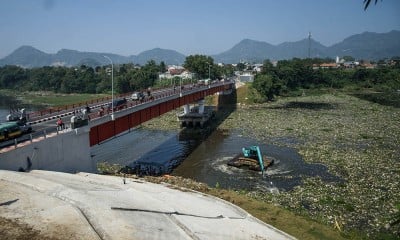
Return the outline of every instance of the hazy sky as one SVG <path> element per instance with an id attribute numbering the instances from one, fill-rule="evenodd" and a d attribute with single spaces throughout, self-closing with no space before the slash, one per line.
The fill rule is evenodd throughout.
<path id="1" fill-rule="evenodd" d="M 367 11 L 363 11 L 363 0 L 0 0 L 0 58 L 4 57 L 22 45 L 30 45 L 47 53 L 54 53 L 63 48 L 84 51 L 115 53 L 127 56 L 137 54 L 157 47 L 176 50 L 184 54 L 217 54 L 230 49 L 233 45 L 246 38 L 276 44 L 288 41 L 296 41 L 306 38 L 310 30 L 314 39 L 327 46 L 341 41 L 350 35 L 367 31 L 380 33 L 392 30 L 400 30 L 400 0 L 379 0 L 377 5 L 372 4 Z"/>

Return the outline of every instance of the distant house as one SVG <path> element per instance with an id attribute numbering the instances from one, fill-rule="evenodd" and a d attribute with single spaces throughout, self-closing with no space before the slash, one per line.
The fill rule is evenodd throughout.
<path id="1" fill-rule="evenodd" d="M 368 69 L 372 69 L 376 68 L 376 64 L 372 64 L 369 62 L 364 62 L 359 65 L 362 67 Z"/>
<path id="2" fill-rule="evenodd" d="M 392 66 L 400 65 L 400 59 L 398 58 L 394 58 L 390 60 L 389 65 Z"/>
<path id="3" fill-rule="evenodd" d="M 250 72 L 245 72 L 238 74 L 238 76 L 237 77 L 239 81 L 244 82 L 253 82 L 254 80 L 254 75 Z"/>
<path id="4" fill-rule="evenodd" d="M 194 74 L 188 71 L 185 71 L 183 72 L 179 75 L 182 79 L 192 79 L 194 78 Z"/>
<path id="5" fill-rule="evenodd" d="M 323 63 L 321 64 L 313 64 L 313 68 L 314 70 L 321 69 L 335 69 L 339 67 L 340 65 L 336 63 Z"/>
<path id="6" fill-rule="evenodd" d="M 180 74 L 186 70 L 181 66 L 171 65 L 172 66 L 168 66 L 168 68 L 167 72 L 159 74 L 159 79 L 170 79 L 174 77 L 179 75 Z"/>
<path id="7" fill-rule="evenodd" d="M 348 62 L 344 62 L 343 65 L 344 68 L 354 68 L 360 65 L 359 62 L 351 61 L 346 61 Z"/>
<path id="8" fill-rule="evenodd" d="M 263 65 L 264 64 L 253 64 L 253 71 L 258 72 L 258 73 L 262 71 Z"/>
<path id="9" fill-rule="evenodd" d="M 340 66 L 336 63 L 323 63 L 319 65 L 319 68 L 324 69 L 334 69 L 339 67 Z"/>
<path id="10" fill-rule="evenodd" d="M 168 72 L 172 75 L 178 75 L 185 71 L 185 69 L 181 66 L 171 65 L 173 66 L 169 66 L 168 68 Z"/>
<path id="11" fill-rule="evenodd" d="M 194 74 L 186 70 L 181 66 L 177 66 L 173 65 L 173 66 L 168 67 L 168 71 L 159 75 L 159 79 L 170 79 L 175 77 L 179 77 L 183 79 L 192 79 L 194 76 Z"/>
<path id="12" fill-rule="evenodd" d="M 167 72 L 159 74 L 159 79 L 169 79 L 173 77 L 169 72 Z"/>

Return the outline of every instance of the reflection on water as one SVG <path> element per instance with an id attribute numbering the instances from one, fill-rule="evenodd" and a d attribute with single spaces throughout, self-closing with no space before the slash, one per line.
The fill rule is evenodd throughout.
<path id="1" fill-rule="evenodd" d="M 142 129 L 137 129 L 132 132 L 97 146 L 91 147 L 94 160 L 102 162 L 116 163 L 136 169 L 141 169 L 143 173 L 157 174 L 161 171 L 175 175 L 194 179 L 212 186 L 218 185 L 224 188 L 270 191 L 272 189 L 289 190 L 296 186 L 301 184 L 302 177 L 309 176 L 318 176 L 324 181 L 341 181 L 337 177 L 328 173 L 326 167 L 320 164 L 306 164 L 294 149 L 263 144 L 251 139 L 241 136 L 234 132 L 229 132 L 214 131 L 207 139 L 196 138 L 179 138 L 178 132 L 151 131 Z M 247 147 L 252 145 L 259 145 L 264 155 L 275 160 L 274 166 L 269 167 L 263 179 L 260 172 L 236 168 L 226 165 L 229 160 L 241 152 L 242 147 Z"/>
<path id="2" fill-rule="evenodd" d="M 118 164 L 129 167 L 131 172 L 140 174 L 157 175 L 164 173 L 169 173 L 184 160 L 187 156 L 198 144 L 201 139 L 190 139 L 180 140 L 179 135 L 175 132 L 148 130 L 138 128 L 131 132 L 99 145 L 92 147 L 92 151 L 93 159 L 98 162 L 107 162 L 113 164 Z"/>
<path id="3" fill-rule="evenodd" d="M 144 130 L 139 128 L 134 130 L 131 132 L 115 138 L 108 141 L 99 145 L 92 146 L 91 152 L 92 150 L 93 159 L 98 162 L 107 162 L 113 164 L 118 164 L 122 165 L 127 166 L 133 162 L 136 161 L 142 157 L 148 158 L 146 154 L 152 154 L 157 147 L 166 141 L 175 137 L 176 133 L 172 132 Z M 180 148 L 179 144 L 175 144 L 173 149 L 169 149 L 168 151 L 174 152 L 176 148 Z"/>

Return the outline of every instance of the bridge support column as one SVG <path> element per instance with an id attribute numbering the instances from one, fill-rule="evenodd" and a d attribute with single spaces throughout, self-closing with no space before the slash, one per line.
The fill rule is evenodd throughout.
<path id="1" fill-rule="evenodd" d="M 190 106 L 191 105 L 187 104 L 183 106 L 184 112 L 184 114 L 188 114 L 190 111 Z"/>
<path id="2" fill-rule="evenodd" d="M 200 113 L 198 114 L 203 114 L 204 112 L 204 105 L 205 101 L 206 100 L 202 99 L 198 101 L 199 108 L 198 112 Z"/>

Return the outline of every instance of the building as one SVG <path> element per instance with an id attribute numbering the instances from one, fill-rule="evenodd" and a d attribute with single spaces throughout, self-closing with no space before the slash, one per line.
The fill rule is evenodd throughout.
<path id="1" fill-rule="evenodd" d="M 181 66 L 177 66 L 173 65 L 168 67 L 168 71 L 164 73 L 159 74 L 159 79 L 170 79 L 175 77 L 179 77 L 183 79 L 190 79 L 194 78 L 194 73 L 192 73 L 186 70 Z"/>
<path id="2" fill-rule="evenodd" d="M 335 69 L 339 67 L 339 64 L 335 63 L 324 63 L 320 64 L 315 64 L 313 65 L 313 69 Z"/>
<path id="3" fill-rule="evenodd" d="M 250 72 L 245 72 L 237 74 L 237 79 L 241 82 L 253 82 L 254 80 L 254 75 Z"/>
<path id="4" fill-rule="evenodd" d="M 171 65 L 172 66 L 168 66 L 167 72 L 159 74 L 159 79 L 170 79 L 176 76 L 178 76 L 186 70 L 181 66 Z"/>

